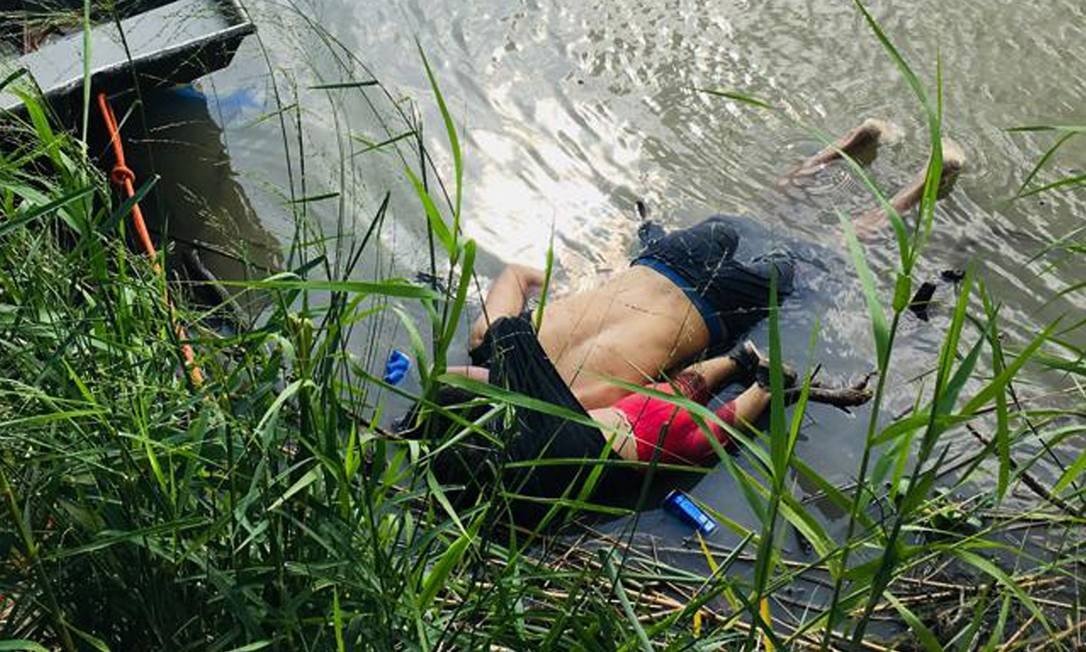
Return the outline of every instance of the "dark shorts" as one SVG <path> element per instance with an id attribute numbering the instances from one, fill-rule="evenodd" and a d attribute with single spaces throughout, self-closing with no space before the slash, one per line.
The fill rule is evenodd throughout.
<path id="1" fill-rule="evenodd" d="M 637 495 L 643 475 L 630 468 L 609 467 L 599 464 L 599 460 L 620 460 L 599 429 L 546 411 L 516 407 L 515 421 L 506 431 L 504 450 L 502 454 L 505 491 L 521 496 L 510 501 L 512 519 L 519 525 L 531 527 L 546 515 L 553 503 L 546 500 L 559 498 L 578 499 L 593 468 L 601 465 L 603 469 L 589 495 L 596 501 L 610 504 L 622 501 L 623 496 Z M 528 316 L 501 318 L 491 324 L 480 347 L 471 352 L 475 364 L 489 367 L 489 382 L 527 397 L 556 406 L 585 419 L 588 415 L 555 368 L 540 344 Z M 536 466 L 519 464 L 544 459 L 544 464 Z M 554 460 L 571 460 L 562 464 Z"/>
<path id="2" fill-rule="evenodd" d="M 730 345 L 744 332 L 767 315 L 770 298 L 770 286 L 772 275 L 777 274 L 778 293 L 780 297 L 790 294 L 793 288 L 794 265 L 790 255 L 780 250 L 755 257 L 746 262 L 736 260 L 735 255 L 740 243 L 740 233 L 750 221 L 740 217 L 716 215 L 693 226 L 668 233 L 642 229 L 644 249 L 631 263 L 653 269 L 668 278 L 687 295 L 703 319 L 710 333 L 710 349 L 717 350 Z"/>

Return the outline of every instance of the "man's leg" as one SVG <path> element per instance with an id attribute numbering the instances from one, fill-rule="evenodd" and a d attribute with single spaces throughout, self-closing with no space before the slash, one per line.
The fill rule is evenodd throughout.
<path id="1" fill-rule="evenodd" d="M 956 142 L 948 138 L 942 140 L 943 156 L 943 167 L 940 183 L 939 195 L 943 196 L 951 189 L 958 176 L 965 161 L 964 151 Z M 901 215 L 909 211 L 919 203 L 923 195 L 927 172 L 926 167 L 917 173 L 913 180 L 892 197 L 889 202 L 897 214 Z M 889 220 L 886 211 L 882 208 L 875 208 L 865 213 L 854 221 L 855 230 L 861 239 L 872 239 L 884 229 Z"/>

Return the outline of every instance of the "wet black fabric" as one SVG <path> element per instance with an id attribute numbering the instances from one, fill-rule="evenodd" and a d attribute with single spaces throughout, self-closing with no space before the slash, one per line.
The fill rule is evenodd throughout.
<path id="1" fill-rule="evenodd" d="M 546 515 L 552 505 L 530 499 L 577 498 L 598 460 L 620 460 L 598 428 L 538 410 L 517 406 L 514 421 L 503 434 L 505 445 L 501 456 L 504 470 L 502 476 L 506 490 L 525 497 L 511 502 L 511 515 L 518 525 L 533 527 Z M 478 362 L 490 368 L 490 383 L 528 397 L 561 407 L 586 419 L 587 414 L 546 355 L 527 316 L 501 318 L 492 323 L 476 356 L 488 355 Z M 639 491 L 642 475 L 632 469 L 605 466 L 591 495 L 593 502 L 615 503 Z M 529 467 L 510 467 L 509 463 L 560 459 L 572 462 Z"/>
<path id="2" fill-rule="evenodd" d="M 772 275 L 777 273 L 778 293 L 781 297 L 791 294 L 793 287 L 794 265 L 790 255 L 782 250 L 755 257 L 746 262 L 735 260 L 735 254 L 740 244 L 740 232 L 750 220 L 736 216 L 714 215 L 693 226 L 665 234 L 662 229 L 654 229 L 643 237 L 644 249 L 631 264 L 648 266 L 664 275 L 686 293 L 705 321 L 711 335 L 711 349 L 715 351 L 730 347 L 740 335 L 766 316 Z"/>
<path id="3" fill-rule="evenodd" d="M 472 365 L 489 369 L 491 365 L 491 361 L 495 354 L 494 347 L 495 336 L 491 336 L 490 332 L 499 321 L 511 318 L 503 317 L 492 323 L 480 344 L 468 352 Z M 516 325 L 510 324 L 504 327 L 510 329 L 517 328 L 522 329 L 521 324 L 526 324 L 530 329 L 532 322 L 532 313 L 528 309 L 515 318 Z M 534 335 L 534 329 L 532 330 L 535 347 L 539 349 L 543 357 L 547 357 Z M 525 347 L 530 343 L 524 342 Z M 546 359 L 549 365 L 549 358 Z"/>

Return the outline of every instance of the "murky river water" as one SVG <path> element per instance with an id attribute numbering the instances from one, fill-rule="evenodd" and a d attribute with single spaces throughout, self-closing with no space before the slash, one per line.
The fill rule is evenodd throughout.
<path id="1" fill-rule="evenodd" d="M 305 17 L 324 27 L 390 88 L 393 98 L 414 97 L 426 127 L 425 139 L 439 167 L 451 181 L 450 154 L 416 47 L 416 37 L 430 59 L 461 132 L 465 156 L 464 227 L 480 246 L 483 283 L 506 261 L 542 265 L 552 229 L 560 284 L 573 290 L 626 265 L 636 239 L 635 200 L 642 197 L 665 227 L 683 226 L 714 212 L 743 213 L 782 234 L 841 250 L 836 211 L 858 212 L 870 197 L 842 168 L 829 168 L 803 192 L 776 191 L 775 179 L 819 146 L 798 122 L 839 134 L 868 116 L 895 124 L 897 135 L 881 147 L 870 169 L 880 186 L 892 192 L 925 162 L 926 134 L 918 104 L 854 6 L 840 1 L 777 2 L 624 0 L 605 3 L 495 2 L 321 0 L 301 7 Z M 1052 140 L 1042 135 L 1008 133 L 1007 127 L 1040 122 L 1086 123 L 1086 6 L 1076 0 L 946 2 L 878 2 L 873 13 L 925 80 L 933 80 L 937 53 L 942 57 L 947 133 L 963 145 L 969 160 L 955 191 L 939 205 L 936 227 L 916 283 L 973 263 L 1003 307 L 1002 317 L 1012 349 L 1056 316 L 1083 310 L 1073 297 L 1046 304 L 1053 292 L 1083 275 L 1082 264 L 1047 274 L 1029 259 L 1049 241 L 1083 225 L 1086 193 L 1060 193 L 1013 202 L 1009 199 Z M 301 102 L 307 196 L 340 191 L 340 198 L 304 205 L 326 232 L 367 226 L 385 190 L 392 190 L 391 220 L 366 271 L 411 276 L 429 266 L 422 217 L 394 155 L 367 151 L 352 134 L 375 142 L 404 131 L 389 99 L 374 89 L 310 90 L 315 83 L 345 80 L 325 45 L 294 9 L 275 3 L 253 2 L 251 10 L 265 40 L 282 105 Z M 298 141 L 288 123 L 288 158 L 277 119 L 256 120 L 277 107 L 263 51 L 249 38 L 232 67 L 202 82 L 211 111 L 187 139 L 205 138 L 223 174 L 196 194 L 204 205 L 238 213 L 221 241 L 267 243 L 267 233 L 287 247 L 295 212 L 286 204 L 288 169 L 299 186 Z M 799 291 L 782 309 L 786 354 L 802 365 L 811 328 L 820 327 L 814 359 L 836 376 L 856 375 L 873 367 L 873 346 L 858 285 L 851 270 L 831 260 L 805 265 Z M 815 406 L 797 452 L 826 476 L 844 482 L 857 470 L 865 417 Z M 931 323 L 907 318 L 896 350 L 888 415 L 908 409 L 937 353 L 947 316 L 937 309 Z M 720 469 L 697 484 L 692 493 L 743 522 L 750 518 L 727 473 Z M 745 92 L 782 108 L 774 114 L 698 92 L 701 87 Z M 654 511 L 642 517 L 644 528 L 676 540 L 685 530 Z M 1054 170 L 1065 173 L 1086 167 L 1086 150 L 1079 143 L 1055 159 Z M 383 350 L 407 340 L 389 320 L 377 335 Z M 888 241 L 870 251 L 875 270 L 888 270 L 893 254 Z M 192 158 L 172 157 L 180 179 Z M 1023 388 L 1026 395 L 1044 394 L 1044 383 Z M 944 286 L 936 298 L 951 299 L 953 290 Z M 765 342 L 764 326 L 753 337 Z"/>

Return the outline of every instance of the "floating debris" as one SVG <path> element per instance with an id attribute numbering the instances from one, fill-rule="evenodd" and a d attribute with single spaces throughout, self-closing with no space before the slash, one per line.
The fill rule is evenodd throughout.
<path id="1" fill-rule="evenodd" d="M 935 283 L 929 282 L 924 282 L 914 295 L 908 307 L 916 317 L 925 322 L 929 321 L 929 317 L 928 310 L 937 287 Z"/>
<path id="2" fill-rule="evenodd" d="M 687 495 L 683 491 L 673 490 L 664 498 L 663 508 L 697 530 L 701 534 L 707 536 L 711 534 L 718 528 L 718 524 Z"/>

